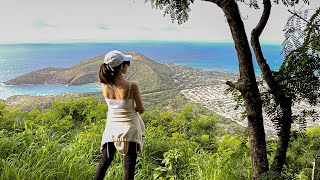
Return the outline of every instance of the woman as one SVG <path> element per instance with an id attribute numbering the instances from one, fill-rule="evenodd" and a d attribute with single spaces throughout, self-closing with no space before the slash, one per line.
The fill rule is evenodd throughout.
<path id="1" fill-rule="evenodd" d="M 104 62 L 100 67 L 99 77 L 103 94 L 108 105 L 107 123 L 103 134 L 100 151 L 102 155 L 101 159 L 95 174 L 94 179 L 103 179 L 107 170 L 110 165 L 117 150 L 124 156 L 124 173 L 125 171 L 124 179 L 134 179 L 134 175 L 137 156 L 137 152 L 142 150 L 144 136 L 143 138 L 144 125 L 138 113 L 143 114 L 144 110 L 137 84 L 124 79 L 123 74 L 126 74 L 132 58 L 130 55 L 125 55 L 118 51 L 114 50 L 109 52 L 105 55 Z"/>

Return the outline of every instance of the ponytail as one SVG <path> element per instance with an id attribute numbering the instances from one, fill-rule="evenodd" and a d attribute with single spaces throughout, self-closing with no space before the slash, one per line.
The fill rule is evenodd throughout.
<path id="1" fill-rule="evenodd" d="M 123 61 L 120 65 L 111 69 L 112 68 L 106 67 L 108 66 L 104 63 L 100 65 L 99 75 L 99 79 L 100 83 L 107 84 L 111 84 L 111 85 L 115 83 L 115 75 L 120 72 L 121 66 L 123 64 L 129 64 L 130 66 L 130 61 Z"/>
<path id="2" fill-rule="evenodd" d="M 106 64 L 104 64 L 104 63 L 100 65 L 99 75 L 99 79 L 100 83 L 107 84 L 113 84 L 114 82 L 114 77 L 111 71 L 107 69 Z"/>

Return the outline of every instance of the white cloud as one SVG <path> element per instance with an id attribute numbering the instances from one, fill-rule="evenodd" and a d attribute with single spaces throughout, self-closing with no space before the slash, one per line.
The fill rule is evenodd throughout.
<path id="1" fill-rule="evenodd" d="M 97 24 L 96 27 L 97 29 L 102 30 L 111 30 L 111 26 L 110 25 L 102 24 Z"/>
<path id="2" fill-rule="evenodd" d="M 0 9 L 0 24 L 1 28 L 0 39 L 0 43 L 13 42 L 29 42 L 69 40 L 98 40 L 102 41 L 113 40 L 153 40 L 157 39 L 166 40 L 201 40 L 231 41 L 232 39 L 229 28 L 222 11 L 215 4 L 201 1 L 197 1 L 191 7 L 191 13 L 188 21 L 182 25 L 172 24 L 169 15 L 163 17 L 162 11 L 151 8 L 150 4 L 144 4 L 143 0 L 55 0 L 29 0 L 25 1 L 17 0 L 0 0 L 1 4 Z M 265 41 L 281 41 L 283 37 L 282 32 L 283 27 L 289 14 L 282 5 L 273 6 L 271 17 L 261 38 Z M 241 12 L 244 17 L 248 16 L 248 19 L 244 21 L 248 35 L 258 21 L 261 14 L 262 10 L 254 10 L 242 5 L 241 6 Z M 320 2 L 317 2 L 316 6 L 320 6 Z"/>
<path id="3" fill-rule="evenodd" d="M 33 20 L 32 23 L 33 27 L 40 29 L 47 28 L 53 28 L 57 26 L 49 24 L 43 20 L 39 19 L 35 19 L 37 20 Z"/>
<path id="4" fill-rule="evenodd" d="M 152 28 L 148 27 L 149 26 L 140 25 L 139 27 L 138 25 L 136 29 L 139 31 L 152 31 Z"/>

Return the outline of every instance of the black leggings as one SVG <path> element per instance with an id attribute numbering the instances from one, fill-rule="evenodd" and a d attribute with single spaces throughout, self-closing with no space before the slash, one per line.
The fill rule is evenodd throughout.
<path id="1" fill-rule="evenodd" d="M 112 161 L 115 153 L 116 149 L 113 142 L 109 142 L 103 146 L 102 154 L 101 159 L 95 174 L 94 179 L 95 180 L 103 180 L 106 172 Z M 136 163 L 137 155 L 137 148 L 138 144 L 135 142 L 129 142 L 129 146 L 128 151 L 124 156 L 124 173 L 125 171 L 124 178 L 126 180 L 133 180 L 134 178 L 135 167 Z"/>

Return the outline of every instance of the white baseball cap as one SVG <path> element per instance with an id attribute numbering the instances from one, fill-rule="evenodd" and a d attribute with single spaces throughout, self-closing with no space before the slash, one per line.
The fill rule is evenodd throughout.
<path id="1" fill-rule="evenodd" d="M 105 55 L 104 59 L 104 63 L 110 67 L 113 68 L 118 66 L 124 61 L 130 61 L 132 60 L 132 56 L 130 55 L 125 55 L 119 51 L 117 50 L 113 50 L 109 52 Z"/>

